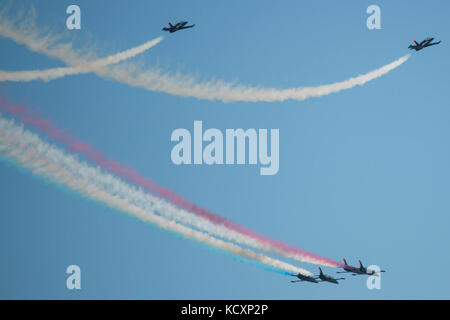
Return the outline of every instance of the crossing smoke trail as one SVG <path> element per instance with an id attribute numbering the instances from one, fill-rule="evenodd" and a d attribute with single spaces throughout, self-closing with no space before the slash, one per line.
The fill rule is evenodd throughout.
<path id="1" fill-rule="evenodd" d="M 92 167 L 70 155 L 58 148 L 43 141 L 36 135 L 18 125 L 12 120 L 7 120 L 0 115 L 0 155 L 29 170 L 35 175 L 42 177 L 57 184 L 65 186 L 92 200 L 105 204 L 112 208 L 131 214 L 142 220 L 153 224 L 162 229 L 173 232 L 236 256 L 253 261 L 258 264 L 263 264 L 271 270 L 275 269 L 285 274 L 297 274 L 312 275 L 309 271 L 239 246 L 235 244 L 218 239 L 165 218 L 156 214 L 158 209 L 156 204 L 151 208 L 143 209 L 127 197 L 128 193 L 136 192 L 136 188 L 132 187 L 121 180 L 97 168 Z"/>
<path id="2" fill-rule="evenodd" d="M 171 201 L 178 206 L 185 209 L 194 214 L 189 213 L 166 208 L 162 211 L 167 215 L 169 211 L 172 213 L 170 217 L 195 227 L 203 231 L 261 250 L 278 254 L 288 258 L 310 263 L 333 267 L 340 267 L 341 263 L 306 251 L 297 247 L 288 245 L 280 241 L 275 240 L 248 229 L 229 220 L 191 203 L 180 195 L 178 195 L 167 189 L 158 185 L 150 179 L 143 176 L 133 169 L 124 167 L 119 163 L 106 157 L 87 143 L 78 140 L 74 137 L 68 135 L 61 130 L 57 128 L 49 121 L 32 114 L 23 106 L 16 106 L 2 97 L 0 97 L 0 110 L 19 117 L 22 122 L 33 126 L 46 134 L 51 138 L 67 146 L 69 150 L 82 153 L 90 160 L 110 172 L 114 173 L 143 188 L 159 195 Z"/>
<path id="3" fill-rule="evenodd" d="M 249 102 L 279 102 L 291 99 L 300 101 L 310 98 L 323 96 L 352 88 L 356 86 L 361 86 L 388 73 L 406 62 L 411 55 L 407 54 L 392 62 L 368 73 L 339 82 L 319 86 L 282 89 L 254 87 L 234 84 L 221 81 L 214 81 L 198 82 L 192 77 L 184 75 L 172 75 L 155 70 L 141 70 L 137 66 L 130 64 L 115 66 L 106 69 L 92 70 L 97 74 L 132 86 L 184 97 L 192 97 L 200 99 L 217 100 L 228 102 L 244 101 Z M 61 60 L 70 65 L 75 65 L 82 61 L 70 44 L 57 44 L 57 38 L 48 35 L 44 37 L 29 25 L 18 25 L 8 20 L 5 13 L 0 13 L 0 35 L 9 38 L 18 43 L 25 45 L 30 49 Z"/>
<path id="4" fill-rule="evenodd" d="M 278 241 L 267 238 L 199 207 L 194 204 L 164 188 L 156 186 L 151 180 L 141 177 L 136 171 L 121 166 L 114 162 L 104 159 L 101 154 L 96 153 L 99 157 L 90 159 L 105 166 L 110 170 L 149 190 L 157 193 L 169 199 L 178 205 L 218 225 L 223 225 L 230 229 L 254 239 L 267 250 L 291 257 L 298 260 L 332 266 L 342 266 L 339 262 L 316 256 L 305 251 Z M 107 70 L 103 69 L 97 73 L 133 85 L 151 88 L 153 84 L 157 84 L 159 91 L 176 89 L 173 93 L 189 96 L 190 89 L 194 89 L 196 97 L 211 99 L 218 98 L 218 92 L 231 92 L 233 95 L 221 96 L 225 101 L 230 97 L 235 100 L 252 96 L 257 92 L 268 101 L 276 101 L 272 98 L 280 95 L 280 91 L 263 89 L 239 90 L 229 84 L 221 83 L 217 85 L 210 85 L 197 84 L 191 79 L 183 79 L 182 83 L 187 86 L 188 91 L 178 90 L 179 84 L 172 78 L 152 70 L 141 72 L 130 64 L 112 67 Z M 30 25 L 15 25 L 4 16 L 0 21 L 0 35 L 10 38 L 18 43 L 23 44 L 34 51 L 43 53 L 51 57 L 57 58 L 71 65 L 77 64 L 80 60 L 70 43 L 62 44 L 58 43 L 56 38 L 49 35 L 43 37 Z M 367 81 L 385 74 L 406 61 L 409 56 L 405 56 L 395 62 L 370 73 L 353 79 L 347 80 L 337 85 L 316 87 L 320 94 L 326 94 L 357 85 L 361 85 Z M 296 98 L 302 99 L 313 92 L 307 88 L 282 90 L 281 99 Z M 70 146 L 86 154 L 92 154 L 88 149 L 80 150 L 80 148 L 89 148 L 85 145 L 75 145 Z M 299 93 L 300 92 L 306 93 L 306 96 Z"/>
<path id="5" fill-rule="evenodd" d="M 105 58 L 92 61 L 81 62 L 76 66 L 55 68 L 43 70 L 17 71 L 0 71 L 0 82 L 5 81 L 26 82 L 40 79 L 44 81 L 48 81 L 70 75 L 82 74 L 97 71 L 109 65 L 118 63 L 124 61 L 144 52 L 159 43 L 164 38 L 158 37 L 141 45 L 119 53 L 109 56 Z"/>
<path id="6" fill-rule="evenodd" d="M 410 55 L 406 55 L 387 65 L 366 74 L 337 83 L 315 87 L 303 87 L 280 90 L 269 88 L 248 87 L 219 81 L 198 83 L 188 76 L 173 76 L 153 70 L 141 71 L 135 66 L 130 64 L 94 70 L 97 74 L 136 86 L 177 95 L 206 99 L 228 101 L 283 101 L 287 99 L 294 99 L 301 100 L 311 97 L 318 97 L 364 84 L 389 72 L 407 61 Z M 333 266 L 340 266 L 341 264 L 335 261 L 319 257 L 297 248 L 265 237 L 201 208 L 181 197 L 162 187 L 157 186 L 150 180 L 141 176 L 134 170 L 125 168 L 95 152 L 89 149 L 89 145 L 71 144 L 71 148 L 84 153 L 91 159 L 142 187 L 157 193 L 218 226 L 224 226 L 233 231 L 257 242 L 262 249 L 274 252 L 303 261 Z M 56 38 L 48 34 L 44 37 L 39 34 L 36 29 L 24 24 L 17 26 L 2 15 L 0 21 L 0 34 L 26 46 L 36 52 L 40 52 L 59 59 L 74 67 L 83 61 L 70 44 L 59 44 Z"/>

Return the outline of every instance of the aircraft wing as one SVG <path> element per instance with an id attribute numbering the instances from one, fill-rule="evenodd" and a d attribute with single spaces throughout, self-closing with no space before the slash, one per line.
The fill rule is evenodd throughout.
<path id="1" fill-rule="evenodd" d="M 420 43 L 420 46 L 425 46 L 429 44 L 434 38 L 428 38 L 424 40 Z"/>
<path id="2" fill-rule="evenodd" d="M 189 26 L 183 26 L 179 28 L 182 29 L 192 28 L 196 25 L 194 24 Z"/>
<path id="3" fill-rule="evenodd" d="M 441 41 L 437 41 L 439 42 L 432 43 L 428 43 L 427 46 L 429 46 L 436 45 L 441 43 Z"/>

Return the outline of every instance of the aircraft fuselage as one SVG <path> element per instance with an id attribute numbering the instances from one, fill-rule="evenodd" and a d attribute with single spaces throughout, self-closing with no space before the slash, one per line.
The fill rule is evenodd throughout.
<path id="1" fill-rule="evenodd" d="M 331 277 L 323 275 L 319 275 L 319 279 L 323 281 L 329 282 L 337 284 L 339 284 L 337 280 L 338 279 L 335 279 Z"/>
<path id="2" fill-rule="evenodd" d="M 317 282 L 316 278 L 309 276 L 305 276 L 301 274 L 298 274 L 297 277 L 301 281 L 311 282 L 314 283 L 318 283 L 318 280 Z"/>

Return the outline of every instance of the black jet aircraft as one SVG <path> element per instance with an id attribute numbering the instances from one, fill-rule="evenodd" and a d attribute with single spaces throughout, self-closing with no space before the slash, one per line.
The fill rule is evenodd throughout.
<path id="1" fill-rule="evenodd" d="M 421 50 L 426 47 L 433 46 L 431 45 L 436 45 L 441 43 L 441 41 L 440 41 L 433 43 L 431 42 L 435 39 L 433 38 L 428 38 L 419 43 L 417 43 L 414 39 L 414 45 L 409 45 L 408 49 L 409 48 L 411 50 L 413 49 L 417 51 Z"/>
<path id="2" fill-rule="evenodd" d="M 379 272 L 377 272 L 373 270 L 369 271 L 366 267 L 364 267 L 360 259 L 359 261 L 358 259 L 360 267 L 359 268 L 357 267 L 349 266 L 347 263 L 345 258 L 343 259 L 344 263 L 344 266 L 342 267 L 344 270 L 344 272 L 336 272 L 339 273 L 350 273 L 354 276 L 359 275 L 375 275 Z M 380 272 L 385 272 L 385 270 L 381 270 Z"/>
<path id="3" fill-rule="evenodd" d="M 314 276 L 305 276 L 300 273 L 297 275 L 295 276 L 300 280 L 295 280 L 291 281 L 292 283 L 299 282 L 307 282 L 318 283 L 317 278 Z"/>
<path id="4" fill-rule="evenodd" d="M 195 24 L 188 26 L 185 25 L 189 22 L 185 21 L 181 21 L 174 25 L 172 25 L 169 21 L 168 23 L 169 27 L 165 27 L 161 30 L 165 31 L 169 31 L 171 33 L 184 29 L 191 28 L 195 26 Z"/>
<path id="5" fill-rule="evenodd" d="M 345 278 L 334 278 L 323 273 L 321 267 L 319 267 L 319 271 L 320 273 L 318 277 L 322 282 L 329 282 L 337 284 L 339 284 L 338 281 L 339 280 L 345 280 Z"/>
<path id="6" fill-rule="evenodd" d="M 299 274 L 295 276 L 300 279 L 291 281 L 292 283 L 299 282 L 310 282 L 314 283 L 325 282 L 329 282 L 333 283 L 338 284 L 338 280 L 345 280 L 345 278 L 334 278 L 323 273 L 321 268 L 319 266 L 319 271 L 320 271 L 319 275 L 315 276 L 306 276 L 299 273 Z M 320 279 L 320 281 L 317 280 Z"/>

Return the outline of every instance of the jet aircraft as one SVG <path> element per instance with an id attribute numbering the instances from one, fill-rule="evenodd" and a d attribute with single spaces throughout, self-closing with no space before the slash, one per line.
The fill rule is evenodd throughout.
<path id="1" fill-rule="evenodd" d="M 414 45 L 409 45 L 408 49 L 409 48 L 410 50 L 414 50 L 413 49 L 417 51 L 421 50 L 426 47 L 433 46 L 431 45 L 436 45 L 441 43 L 441 41 L 440 41 L 433 43 L 431 42 L 435 39 L 433 38 L 428 38 L 419 43 L 414 40 Z"/>
<path id="2" fill-rule="evenodd" d="M 344 271 L 342 272 L 336 272 L 339 273 L 351 273 L 353 276 L 358 275 L 377 275 L 375 274 L 379 273 L 373 270 L 367 270 L 367 268 L 363 266 L 363 265 L 360 259 L 359 261 L 358 259 L 360 267 L 355 267 L 348 265 L 345 258 L 343 259 L 344 263 L 344 266 L 342 267 Z M 380 272 L 385 272 L 385 270 L 381 270 Z"/>
<path id="3" fill-rule="evenodd" d="M 300 279 L 299 280 L 295 280 L 291 281 L 292 283 L 299 282 L 303 282 L 303 281 L 307 282 L 318 283 L 317 278 L 314 276 L 306 276 L 299 273 L 299 274 L 295 276 Z"/>
<path id="4" fill-rule="evenodd" d="M 318 278 L 323 282 L 330 282 L 332 283 L 339 284 L 338 281 L 339 280 L 345 280 L 345 278 L 334 278 L 330 276 L 323 273 L 321 267 L 319 267 L 319 269 L 320 275 L 319 273 Z"/>
<path id="5" fill-rule="evenodd" d="M 300 274 L 296 275 L 296 277 L 300 279 L 291 281 L 292 283 L 299 282 L 310 282 L 314 283 L 325 282 L 329 282 L 333 283 L 338 284 L 338 280 L 345 280 L 345 278 L 334 278 L 330 276 L 323 273 L 321 268 L 319 267 L 320 274 L 316 276 L 307 276 Z M 319 279 L 320 281 L 317 280 Z"/>
<path id="6" fill-rule="evenodd" d="M 169 21 L 168 23 L 169 27 L 165 27 L 161 30 L 166 31 L 170 31 L 168 32 L 173 33 L 180 30 L 194 27 L 195 25 L 195 24 L 188 26 L 185 25 L 189 22 L 185 21 L 181 21 L 174 25 L 172 25 Z"/>

